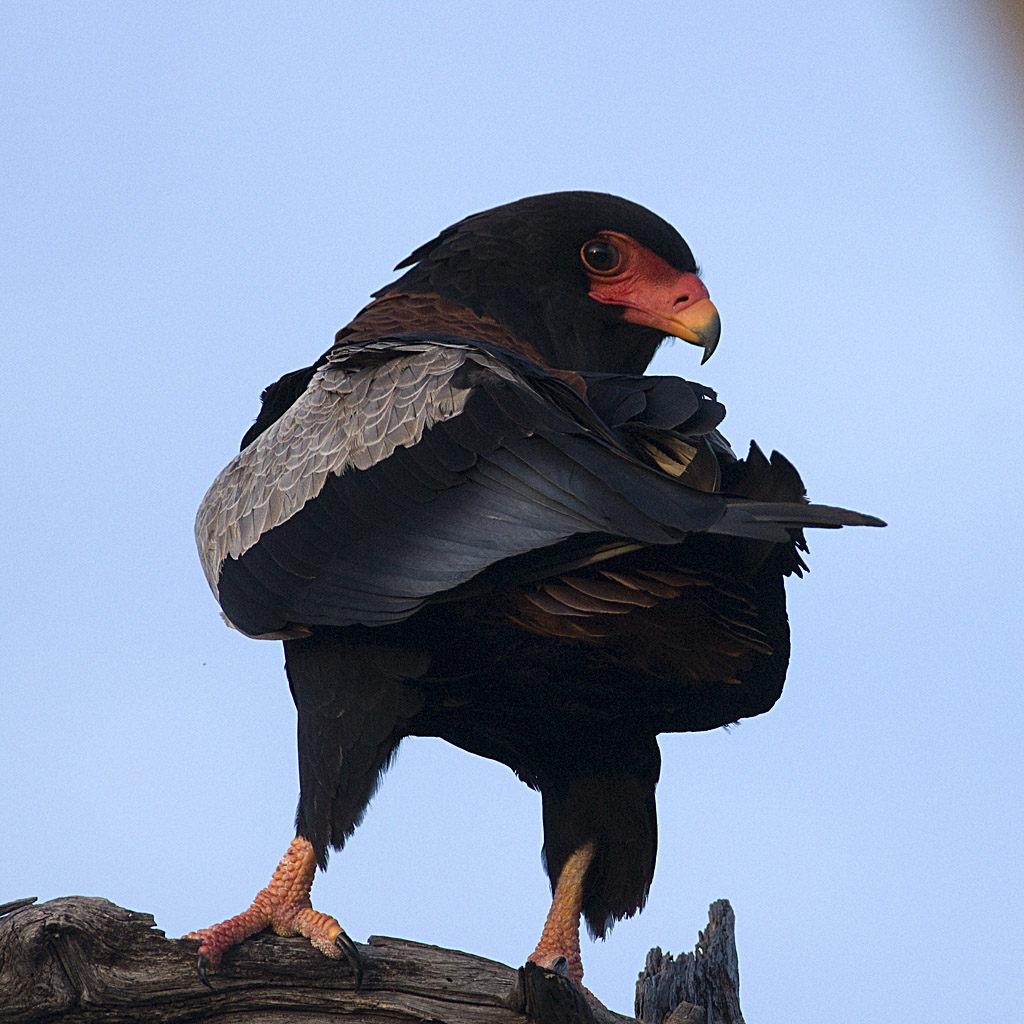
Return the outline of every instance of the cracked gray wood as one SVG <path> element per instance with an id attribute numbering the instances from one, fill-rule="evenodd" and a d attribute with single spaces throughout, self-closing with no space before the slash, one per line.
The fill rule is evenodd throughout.
<path id="1" fill-rule="evenodd" d="M 735 915 L 727 899 L 710 904 L 708 925 L 699 935 L 694 953 L 685 953 L 676 958 L 657 947 L 648 952 L 645 968 L 637 983 L 635 1009 L 637 1018 L 645 1024 L 744 1024 L 739 1001 L 739 980 L 738 957 L 735 944 Z"/>
<path id="2" fill-rule="evenodd" d="M 412 1021 L 436 1024 L 520 1024 L 530 1018 L 541 1024 L 581 1024 L 592 1011 L 594 1024 L 632 1024 L 632 1020 L 601 1008 L 586 1009 L 566 981 L 542 970 L 520 971 L 474 955 L 394 938 L 374 937 L 359 947 L 365 970 L 363 986 L 355 992 L 347 964 L 323 957 L 304 940 L 261 933 L 229 951 L 217 971 L 211 973 L 212 991 L 201 984 L 196 969 L 197 940 L 167 939 L 150 915 L 121 908 L 101 898 L 67 897 L 39 904 L 23 899 L 0 905 L 0 1020 L 7 1024 L 116 1024 L 143 1019 L 158 1024 L 204 1021 L 219 1024 L 317 1024 L 347 1014 L 358 1014 L 361 1024 L 407 1024 Z M 571 990 L 559 994 L 559 984 Z"/>

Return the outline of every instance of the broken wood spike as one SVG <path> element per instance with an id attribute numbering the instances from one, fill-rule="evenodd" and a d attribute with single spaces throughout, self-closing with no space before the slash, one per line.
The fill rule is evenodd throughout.
<path id="1" fill-rule="evenodd" d="M 709 907 L 709 924 L 699 934 L 694 953 L 682 953 L 676 958 L 656 947 L 648 953 L 645 968 L 637 981 L 635 1007 L 637 1019 L 647 1024 L 744 1024 L 739 1001 L 739 973 L 735 939 L 735 915 L 728 900 L 718 900 Z"/>

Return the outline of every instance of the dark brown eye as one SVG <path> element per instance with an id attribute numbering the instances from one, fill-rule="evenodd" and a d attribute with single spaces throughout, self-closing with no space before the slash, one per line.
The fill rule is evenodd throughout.
<path id="1" fill-rule="evenodd" d="M 596 239 L 586 243 L 581 250 L 581 257 L 585 265 L 592 271 L 599 274 L 609 274 L 618 269 L 622 261 L 620 250 L 612 243 L 603 239 Z"/>

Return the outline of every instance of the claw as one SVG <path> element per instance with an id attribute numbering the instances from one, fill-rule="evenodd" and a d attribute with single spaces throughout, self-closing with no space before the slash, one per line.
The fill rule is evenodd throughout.
<path id="1" fill-rule="evenodd" d="M 550 966 L 549 969 L 563 977 L 568 977 L 568 959 L 564 955 L 555 957 Z"/>
<path id="2" fill-rule="evenodd" d="M 208 979 L 207 970 L 209 963 L 205 955 L 199 953 L 197 964 L 197 972 L 202 983 L 208 988 L 213 989 L 213 987 Z"/>
<path id="3" fill-rule="evenodd" d="M 363 979 L 363 967 L 362 960 L 357 948 L 343 928 L 335 938 L 335 944 L 341 949 L 353 972 L 354 978 L 354 989 L 359 990 Z"/>

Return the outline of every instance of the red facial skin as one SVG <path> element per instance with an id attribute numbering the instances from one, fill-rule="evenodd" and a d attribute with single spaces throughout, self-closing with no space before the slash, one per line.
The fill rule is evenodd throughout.
<path id="1" fill-rule="evenodd" d="M 600 303 L 621 307 L 624 321 L 651 327 L 704 348 L 706 362 L 716 347 L 720 331 L 719 317 L 703 282 L 693 273 L 681 272 L 630 237 L 616 232 L 604 231 L 592 240 L 608 243 L 618 249 L 621 259 L 612 271 L 593 270 L 583 256 L 587 246 L 580 253 L 590 281 L 589 296 Z"/>

